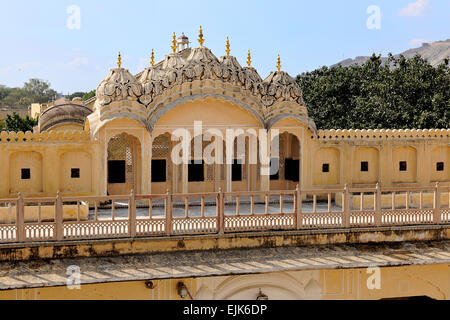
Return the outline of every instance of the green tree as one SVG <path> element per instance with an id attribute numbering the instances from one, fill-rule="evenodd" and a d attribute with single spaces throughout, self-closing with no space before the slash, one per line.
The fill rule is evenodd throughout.
<path id="1" fill-rule="evenodd" d="M 8 131 L 16 131 L 14 132 L 22 131 L 24 132 L 29 131 L 33 131 L 33 127 L 37 125 L 38 123 L 38 119 L 33 119 L 28 116 L 28 115 L 24 118 L 20 117 L 17 113 L 14 112 L 12 116 L 8 114 L 6 120 L 5 119 L 6 124 L 6 128 L 4 128 Z"/>
<path id="2" fill-rule="evenodd" d="M 450 80 L 448 63 L 444 63 L 435 68 L 419 56 L 407 59 L 402 56 L 395 58 L 390 54 L 387 63 L 382 64 L 381 57 L 373 55 L 367 62 L 361 65 L 353 65 L 346 67 L 338 66 L 330 68 L 325 67 L 297 76 L 297 81 L 303 91 L 303 95 L 311 118 L 315 121 L 318 128 L 325 129 L 351 128 L 356 129 L 381 128 L 448 128 L 450 123 Z"/>
<path id="3" fill-rule="evenodd" d="M 82 98 L 83 102 L 84 101 L 88 100 L 96 95 L 96 90 L 92 90 L 89 92 L 85 93 L 85 94 Z"/>

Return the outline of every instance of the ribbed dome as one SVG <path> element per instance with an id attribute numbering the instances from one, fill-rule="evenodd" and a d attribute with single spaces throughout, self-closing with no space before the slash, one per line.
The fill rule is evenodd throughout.
<path id="1" fill-rule="evenodd" d="M 96 91 L 97 101 L 100 105 L 105 105 L 110 103 L 114 101 L 127 100 L 133 101 L 137 101 L 139 96 L 142 94 L 142 87 L 138 80 L 126 69 L 120 68 L 116 68 L 111 70 L 107 77 L 101 81 Z"/>
<path id="2" fill-rule="evenodd" d="M 38 124 L 40 132 L 50 130 L 56 126 L 64 123 L 69 124 L 77 124 L 84 125 L 85 120 L 88 115 L 92 113 L 91 109 L 85 106 L 78 103 L 75 103 L 65 99 L 60 99 L 54 102 L 54 106 L 47 109 L 40 115 Z"/>
<path id="3" fill-rule="evenodd" d="M 263 95 L 267 97 L 272 97 L 268 100 L 279 100 L 277 99 L 290 100 L 295 101 L 301 105 L 304 105 L 301 89 L 293 78 L 287 73 L 283 71 L 274 71 L 263 81 L 264 91 Z"/>

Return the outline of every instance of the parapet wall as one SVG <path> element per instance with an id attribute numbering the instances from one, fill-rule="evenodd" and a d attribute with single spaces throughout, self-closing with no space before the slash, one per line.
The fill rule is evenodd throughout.
<path id="1" fill-rule="evenodd" d="M 87 131 L 46 131 L 39 133 L 33 133 L 29 131 L 25 132 L 20 131 L 16 133 L 17 132 L 8 132 L 4 131 L 0 133 L 0 143 L 22 143 L 55 142 L 72 142 L 76 143 L 83 142 L 88 142 L 90 139 L 90 133 Z"/>
<path id="2" fill-rule="evenodd" d="M 328 140 L 394 140 L 423 139 L 450 139 L 450 129 L 366 129 L 362 130 L 358 129 L 333 129 L 329 130 L 318 130 L 316 138 L 311 134 L 311 138 L 323 141 Z"/>

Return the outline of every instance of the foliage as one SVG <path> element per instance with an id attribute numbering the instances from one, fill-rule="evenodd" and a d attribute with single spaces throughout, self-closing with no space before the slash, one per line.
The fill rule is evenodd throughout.
<path id="1" fill-rule="evenodd" d="M 345 67 L 339 66 L 330 68 L 325 67 L 297 76 L 297 81 L 302 89 L 310 117 L 314 120 L 319 129 L 363 129 L 388 128 L 395 129 L 450 128 L 450 80 L 448 60 L 437 67 L 432 66 L 419 56 L 407 59 L 402 56 L 395 58 L 390 54 L 387 64 L 381 64 L 381 56 L 373 56 L 364 64 Z"/>
<path id="2" fill-rule="evenodd" d="M 44 103 L 55 100 L 58 95 L 56 91 L 50 88 L 50 83 L 39 79 L 31 79 L 27 82 L 26 82 L 22 88 L 9 88 L 4 86 L 0 86 L 0 106 L 21 107 L 29 106 L 32 103 Z"/>
<path id="3" fill-rule="evenodd" d="M 24 132 L 29 131 L 33 131 L 33 127 L 37 125 L 38 123 L 38 119 L 33 119 L 28 116 L 28 115 L 24 118 L 20 117 L 17 113 L 13 113 L 13 116 L 12 116 L 8 114 L 7 117 L 5 121 L 6 125 L 4 129 L 7 131 L 13 131 L 17 132 L 21 131 Z"/>

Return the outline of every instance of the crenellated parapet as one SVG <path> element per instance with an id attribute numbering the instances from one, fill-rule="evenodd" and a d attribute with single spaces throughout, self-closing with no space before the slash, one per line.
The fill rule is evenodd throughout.
<path id="1" fill-rule="evenodd" d="M 321 141 L 342 141 L 363 140 L 367 141 L 374 140 L 417 140 L 424 139 L 428 140 L 433 139 L 450 139 L 450 129 L 366 129 L 362 130 L 358 129 L 333 129 L 329 130 L 317 130 L 317 136 L 311 135 L 311 139 L 315 139 Z"/>
<path id="2" fill-rule="evenodd" d="M 90 133 L 87 131 L 81 131 L 75 130 L 73 131 L 51 131 L 37 132 L 33 133 L 30 131 L 25 132 L 25 133 L 21 131 L 17 132 L 5 132 L 7 131 L 0 132 L 0 143 L 67 143 L 86 143 L 90 141 Z"/>

